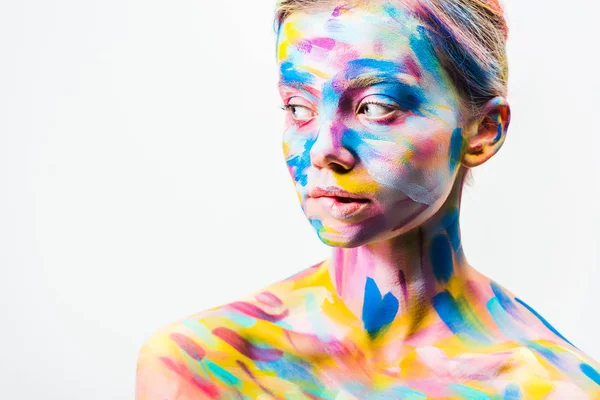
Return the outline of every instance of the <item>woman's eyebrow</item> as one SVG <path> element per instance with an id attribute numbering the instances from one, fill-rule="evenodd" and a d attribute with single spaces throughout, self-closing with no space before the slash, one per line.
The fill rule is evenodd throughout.
<path id="1" fill-rule="evenodd" d="M 384 74 L 379 73 L 377 74 L 368 74 L 349 80 L 344 80 L 333 85 L 337 93 L 349 92 L 381 84 L 387 84 L 402 87 L 420 96 L 422 89 L 418 84 L 414 76 L 405 74 L 398 75 Z M 296 81 L 289 81 L 282 79 L 278 84 L 279 89 L 292 88 L 303 91 L 317 98 L 320 97 L 323 91 L 308 84 Z M 325 85 L 330 87 L 330 85 Z"/>
<path id="2" fill-rule="evenodd" d="M 343 90 L 359 89 L 368 87 L 383 83 L 395 84 L 399 83 L 406 86 L 418 86 L 414 76 L 406 74 L 400 74 L 396 75 L 385 73 L 377 73 L 373 74 L 367 74 L 348 80 L 346 80 L 343 86 Z"/>
<path id="3" fill-rule="evenodd" d="M 283 62 L 280 66 L 280 77 L 279 86 L 309 86 L 315 83 L 316 79 L 315 75 L 309 72 L 296 69 L 293 63 L 288 61 L 289 62 Z"/>
<path id="4" fill-rule="evenodd" d="M 399 82 L 408 86 L 418 86 L 421 77 L 421 73 L 411 59 L 406 63 L 398 63 L 386 60 L 378 60 L 367 58 L 350 61 L 344 71 L 340 72 L 340 79 L 336 76 L 332 79 L 337 82 L 338 90 L 359 89 L 375 85 L 381 83 L 397 83 Z M 280 80 L 278 85 L 281 87 L 288 86 L 299 88 L 315 90 L 312 85 L 317 81 L 317 77 L 308 71 L 297 70 L 292 62 L 283 62 L 280 67 Z"/>

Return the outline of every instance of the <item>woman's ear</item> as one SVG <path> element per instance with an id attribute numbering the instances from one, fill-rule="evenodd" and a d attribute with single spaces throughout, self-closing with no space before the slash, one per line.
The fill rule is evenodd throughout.
<path id="1" fill-rule="evenodd" d="M 481 165 L 498 152 L 505 140 L 507 131 L 510 121 L 510 108 L 508 103 L 504 97 L 496 97 L 487 102 L 478 117 L 470 122 L 467 127 L 467 131 L 465 136 L 466 144 L 464 153 L 461 164 L 468 168 L 472 168 Z"/>

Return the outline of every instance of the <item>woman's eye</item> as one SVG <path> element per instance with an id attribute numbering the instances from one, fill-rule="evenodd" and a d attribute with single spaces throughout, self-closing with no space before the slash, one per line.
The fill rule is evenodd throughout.
<path id="1" fill-rule="evenodd" d="M 304 106 L 288 104 L 284 106 L 284 109 L 291 112 L 293 118 L 298 121 L 307 121 L 313 118 L 313 112 L 308 108 Z"/>
<path id="2" fill-rule="evenodd" d="M 359 108 L 358 112 L 363 111 L 366 117 L 375 119 L 387 116 L 397 110 L 399 109 L 392 105 L 386 105 L 378 103 L 365 103 Z"/>

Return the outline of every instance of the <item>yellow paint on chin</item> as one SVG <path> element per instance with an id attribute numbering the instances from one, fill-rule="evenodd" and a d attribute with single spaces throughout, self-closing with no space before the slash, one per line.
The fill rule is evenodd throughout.
<path id="1" fill-rule="evenodd" d="M 330 227 L 324 226 L 323 227 L 320 233 L 328 234 L 332 234 L 337 235 L 335 234 L 340 234 L 340 232 Z"/>
<path id="2" fill-rule="evenodd" d="M 342 246 L 347 243 L 347 242 L 339 240 L 338 238 L 336 241 L 336 235 L 340 235 L 340 232 L 336 230 L 331 228 L 332 227 L 323 226 L 319 234 L 321 235 L 323 239 L 327 240 L 329 246 Z"/>

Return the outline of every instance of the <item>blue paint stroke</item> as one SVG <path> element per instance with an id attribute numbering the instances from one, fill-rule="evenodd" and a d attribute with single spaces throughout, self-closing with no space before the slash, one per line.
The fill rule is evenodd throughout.
<path id="1" fill-rule="evenodd" d="M 292 62 L 283 62 L 280 67 L 280 70 L 282 83 L 290 85 L 298 84 L 301 85 L 309 85 L 314 83 L 315 79 L 313 75 L 308 72 L 304 72 L 296 70 Z"/>
<path id="2" fill-rule="evenodd" d="M 309 221 L 310 223 L 317 232 L 321 232 L 323 229 L 323 225 L 321 220 L 315 219 L 309 219 Z"/>
<path id="3" fill-rule="evenodd" d="M 207 359 L 203 360 L 212 374 L 218 379 L 224 383 L 228 386 L 237 386 L 241 382 L 240 379 L 235 376 L 219 366 L 211 361 Z"/>
<path id="4" fill-rule="evenodd" d="M 554 351 L 547 347 L 537 342 L 533 341 L 526 342 L 526 346 L 540 355 L 546 359 L 551 363 L 561 368 L 565 367 L 561 363 L 561 359 Z"/>
<path id="5" fill-rule="evenodd" d="M 292 382 L 297 382 L 302 381 L 303 383 L 312 385 L 322 390 L 323 386 L 304 365 L 302 365 L 300 360 L 296 361 L 291 361 L 284 358 L 281 358 L 277 360 L 268 362 L 262 361 L 255 361 L 256 366 L 263 371 L 267 371 L 274 372 L 277 378 L 291 381 Z"/>
<path id="6" fill-rule="evenodd" d="M 458 251 L 461 245 L 460 231 L 459 224 L 459 212 L 458 208 L 454 208 L 454 209 L 444 216 L 442 220 L 442 224 L 446 227 L 446 231 L 451 243 L 454 250 Z"/>
<path id="7" fill-rule="evenodd" d="M 460 384 L 453 383 L 449 385 L 452 390 L 459 396 L 463 399 L 472 400 L 491 400 L 491 397 L 485 393 L 467 386 Z"/>
<path id="8" fill-rule="evenodd" d="M 256 319 L 240 313 L 236 312 L 229 312 L 228 317 L 231 321 L 244 328 L 248 328 L 252 327 L 256 325 Z"/>
<path id="9" fill-rule="evenodd" d="M 502 287 L 495 282 L 491 282 L 490 285 L 493 292 L 499 303 L 502 307 L 507 312 L 513 317 L 520 319 L 518 310 L 515 304 L 505 291 L 504 291 Z"/>
<path id="10" fill-rule="evenodd" d="M 600 373 L 588 364 L 584 363 L 583 362 L 580 366 L 581 371 L 589 378 L 595 383 L 600 386 Z"/>
<path id="11" fill-rule="evenodd" d="M 504 391 L 503 400 L 521 400 L 522 396 L 520 388 L 517 384 L 511 384 L 507 386 L 506 387 Z"/>
<path id="12" fill-rule="evenodd" d="M 404 65 L 392 61 L 367 58 L 362 58 L 349 61 L 346 66 L 345 79 L 352 80 L 350 79 L 355 79 L 361 75 L 376 72 L 382 72 L 391 77 L 401 73 L 407 73 L 407 70 Z"/>
<path id="13" fill-rule="evenodd" d="M 441 283 L 447 283 L 452 276 L 453 272 L 453 253 L 449 241 L 445 235 L 437 235 L 432 241 L 430 248 L 430 257 L 434 274 L 435 274 L 436 280 Z"/>
<path id="14" fill-rule="evenodd" d="M 489 300 L 487 304 L 487 308 L 489 312 L 494 320 L 496 324 L 503 333 L 507 337 L 518 342 L 522 342 L 526 340 L 526 335 L 514 324 L 513 320 L 502 306 L 498 298 L 494 297 Z"/>
<path id="15" fill-rule="evenodd" d="M 390 395 L 386 398 L 390 399 L 415 400 L 423 400 L 427 399 L 427 395 L 420 391 L 405 387 L 396 386 L 389 389 Z"/>
<path id="16" fill-rule="evenodd" d="M 477 341 L 486 343 L 490 341 L 474 326 L 467 321 L 462 314 L 456 301 L 449 292 L 445 291 L 434 296 L 433 301 L 433 305 L 436 311 L 442 320 L 452 332 L 462 339 L 462 336 L 466 336 Z"/>
<path id="17" fill-rule="evenodd" d="M 502 135 L 503 131 L 503 126 L 501 122 L 498 122 L 497 133 L 496 137 L 494 139 L 494 143 L 498 142 L 500 139 Z"/>
<path id="18" fill-rule="evenodd" d="M 449 167 L 450 171 L 454 171 L 459 162 L 463 147 L 464 142 L 462 134 L 462 128 L 456 128 L 453 132 L 451 137 L 450 148 L 450 158 Z"/>
<path id="19" fill-rule="evenodd" d="M 551 331 L 556 335 L 574 347 L 576 347 L 561 334 L 547 321 L 539 314 L 532 308 L 524 302 L 518 298 L 515 298 L 515 302 L 516 301 L 523 306 L 528 310 L 535 316 Z"/>
<path id="20" fill-rule="evenodd" d="M 370 336 L 372 337 L 381 331 L 381 329 L 393 321 L 399 309 L 399 301 L 391 292 L 387 293 L 382 299 L 381 293 L 375 282 L 372 278 L 368 277 L 365 286 L 365 296 L 363 306 L 362 317 L 365 328 Z"/>
<path id="21" fill-rule="evenodd" d="M 286 160 L 287 165 L 291 169 L 294 181 L 299 183 L 303 186 L 307 186 L 307 178 L 306 169 L 310 166 L 311 160 L 310 156 L 310 152 L 317 139 L 316 137 L 307 139 L 304 144 L 304 148 L 302 154 L 291 157 Z"/>

